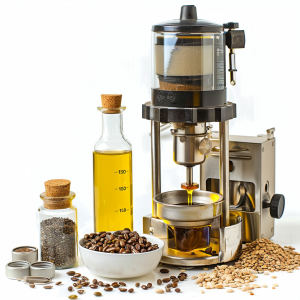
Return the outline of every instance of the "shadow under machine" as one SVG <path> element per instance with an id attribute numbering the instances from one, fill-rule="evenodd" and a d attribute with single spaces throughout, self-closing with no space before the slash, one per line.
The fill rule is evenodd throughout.
<path id="1" fill-rule="evenodd" d="M 245 137 L 229 137 L 229 120 L 236 117 L 236 105 L 226 100 L 226 79 L 225 46 L 229 47 L 229 63 L 230 83 L 235 86 L 236 80 L 235 54 L 234 49 L 245 47 L 245 36 L 243 30 L 238 30 L 238 23 L 217 24 L 197 18 L 196 7 L 192 5 L 182 6 L 180 19 L 158 24 L 153 26 L 152 73 L 152 92 L 151 101 L 144 104 L 142 110 L 144 119 L 151 120 L 152 192 L 152 215 L 143 217 L 143 231 L 161 238 L 165 244 L 164 252 L 161 262 L 175 265 L 188 266 L 206 265 L 229 261 L 235 259 L 240 250 L 242 241 L 250 241 L 262 236 L 270 238 L 274 231 L 274 220 L 270 217 L 280 217 L 283 212 L 285 198 L 281 195 L 274 195 L 275 173 L 275 142 L 272 128 L 266 137 L 249 138 Z M 173 139 L 173 160 L 186 172 L 186 182 L 181 184 L 181 189 L 165 192 L 161 192 L 161 166 L 160 131 L 161 123 L 170 123 L 172 127 L 171 132 Z M 193 183 L 193 168 L 200 164 L 201 191 L 198 183 Z M 211 131 L 210 122 L 219 122 L 219 131 L 217 135 Z M 266 156 L 260 151 L 264 147 Z M 245 166 L 250 167 L 246 173 Z"/>

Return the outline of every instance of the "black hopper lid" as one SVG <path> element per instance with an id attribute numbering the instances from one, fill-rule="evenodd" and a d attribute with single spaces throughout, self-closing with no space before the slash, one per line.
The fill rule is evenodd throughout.
<path id="1" fill-rule="evenodd" d="M 152 31 L 157 32 L 204 32 L 210 32 L 214 33 L 223 31 L 223 25 L 218 24 L 207 21 L 201 19 L 197 19 L 197 13 L 196 6 L 192 5 L 183 5 L 181 9 L 180 19 L 173 20 L 157 24 L 152 26 Z"/>

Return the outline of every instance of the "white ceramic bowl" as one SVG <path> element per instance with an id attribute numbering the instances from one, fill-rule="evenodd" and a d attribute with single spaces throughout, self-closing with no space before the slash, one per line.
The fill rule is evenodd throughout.
<path id="1" fill-rule="evenodd" d="M 133 254 L 131 253 L 127 254 L 109 253 L 94 251 L 87 249 L 83 247 L 84 243 L 84 239 L 79 240 L 79 248 L 82 260 L 85 265 L 91 272 L 95 274 L 103 277 L 118 278 L 129 278 L 141 276 L 145 275 L 152 271 L 156 268 L 160 261 L 162 256 L 164 244 L 160 239 L 150 235 L 142 234 L 142 236 L 145 236 L 150 243 L 154 244 L 158 244 L 159 248 L 153 251 L 142 253 Z"/>

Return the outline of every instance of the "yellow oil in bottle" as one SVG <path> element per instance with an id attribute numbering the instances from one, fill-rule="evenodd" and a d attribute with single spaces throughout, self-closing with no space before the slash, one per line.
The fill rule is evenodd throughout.
<path id="1" fill-rule="evenodd" d="M 116 151 L 106 152 L 94 151 L 93 156 L 94 184 L 94 218 L 95 230 L 96 232 L 105 231 L 114 231 L 126 228 L 133 230 L 133 209 L 132 176 L 132 151 Z"/>
<path id="2" fill-rule="evenodd" d="M 192 198 L 193 190 L 187 190 L 188 198 L 188 205 L 192 205 L 193 203 L 192 202 Z"/>

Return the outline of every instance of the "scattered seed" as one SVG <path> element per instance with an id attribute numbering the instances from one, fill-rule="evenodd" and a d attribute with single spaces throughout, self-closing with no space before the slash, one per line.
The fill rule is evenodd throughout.
<path id="1" fill-rule="evenodd" d="M 269 272 L 265 271 L 264 274 L 265 275 L 269 275 Z"/>
<path id="2" fill-rule="evenodd" d="M 287 273 L 292 273 L 293 271 L 292 270 L 288 270 Z"/>
<path id="3" fill-rule="evenodd" d="M 99 288 L 98 287 L 98 285 L 94 284 L 90 284 L 89 287 L 93 289 Z"/>
<path id="4" fill-rule="evenodd" d="M 107 291 L 113 291 L 113 288 L 111 287 L 105 287 L 104 290 Z"/>
<path id="5" fill-rule="evenodd" d="M 275 287 L 272 287 L 272 289 L 275 289 Z"/>
<path id="6" fill-rule="evenodd" d="M 139 287 L 140 285 L 140 283 L 138 282 L 134 284 L 136 285 L 134 286 Z"/>
<path id="7" fill-rule="evenodd" d="M 172 282 L 179 282 L 179 279 L 178 278 L 174 278 L 173 280 L 172 278 Z"/>
<path id="8" fill-rule="evenodd" d="M 181 291 L 178 287 L 177 289 L 176 287 L 175 292 L 180 293 Z"/>
<path id="9" fill-rule="evenodd" d="M 178 285 L 178 283 L 176 282 L 174 282 L 170 285 L 174 288 L 176 288 Z"/>
<path id="10" fill-rule="evenodd" d="M 94 295 L 97 296 L 102 296 L 102 293 L 100 292 L 95 292 Z"/>
<path id="11" fill-rule="evenodd" d="M 94 284 L 98 284 L 98 280 L 97 279 L 93 279 L 92 282 Z"/>
<path id="12" fill-rule="evenodd" d="M 73 283 L 73 286 L 76 287 L 77 287 L 77 283 Z"/>
<path id="13" fill-rule="evenodd" d="M 152 286 L 152 283 L 148 283 L 147 286 L 149 288 L 153 287 Z"/>
<path id="14" fill-rule="evenodd" d="M 73 291 L 73 287 L 71 286 L 69 286 L 68 289 L 68 291 Z"/>
<path id="15" fill-rule="evenodd" d="M 147 290 L 149 288 L 145 285 L 143 285 L 140 287 L 144 290 Z"/>
<path id="16" fill-rule="evenodd" d="M 161 279 L 157 279 L 157 284 L 160 285 L 162 284 L 162 280 Z"/>
<path id="17" fill-rule="evenodd" d="M 74 281 L 78 281 L 78 278 L 76 277 L 71 277 L 71 280 Z"/>
<path id="18" fill-rule="evenodd" d="M 167 283 L 172 279 L 168 278 L 164 278 L 162 281 L 162 282 Z"/>
<path id="19" fill-rule="evenodd" d="M 118 283 L 122 286 L 126 286 L 126 283 L 122 282 L 120 282 Z"/>
<path id="20" fill-rule="evenodd" d="M 169 269 L 163 268 L 165 269 L 160 269 L 160 272 L 163 273 L 169 273 Z"/>
<path id="21" fill-rule="evenodd" d="M 216 287 L 218 289 L 223 289 L 223 285 L 221 284 L 217 284 Z"/>
<path id="22" fill-rule="evenodd" d="M 235 291 L 232 289 L 227 289 L 226 291 L 227 293 L 231 293 Z"/>
<path id="23" fill-rule="evenodd" d="M 181 270 L 181 274 L 182 273 L 186 272 L 186 270 Z"/>
<path id="24" fill-rule="evenodd" d="M 203 294 L 206 292 L 203 290 L 201 290 L 200 293 Z"/>
<path id="25" fill-rule="evenodd" d="M 120 292 L 127 292 L 127 289 L 125 288 L 119 288 Z"/>
<path id="26" fill-rule="evenodd" d="M 191 276 L 191 279 L 194 280 L 198 278 L 197 276 Z"/>
<path id="27" fill-rule="evenodd" d="M 264 288 L 266 288 L 268 286 L 265 284 L 260 285 Z"/>
<path id="28" fill-rule="evenodd" d="M 132 289 L 131 287 L 128 291 L 129 293 L 133 293 L 134 291 L 133 287 Z"/>
<path id="29" fill-rule="evenodd" d="M 79 297 L 76 295 L 71 295 L 67 298 L 72 299 L 77 299 Z"/>
<path id="30" fill-rule="evenodd" d="M 278 287 L 278 284 L 273 284 L 274 287 Z"/>
<path id="31" fill-rule="evenodd" d="M 252 292 L 248 293 L 251 295 L 254 295 L 254 293 Z"/>
<path id="32" fill-rule="evenodd" d="M 55 285 L 59 285 L 63 282 L 59 281 L 55 283 Z"/>
<path id="33" fill-rule="evenodd" d="M 276 279 L 278 277 L 274 276 L 271 276 L 272 279 Z"/>
<path id="34" fill-rule="evenodd" d="M 79 290 L 77 292 L 80 294 L 82 294 L 86 291 L 82 290 Z"/>
<path id="35" fill-rule="evenodd" d="M 81 289 L 82 287 L 82 285 L 78 285 L 77 284 L 76 289 Z"/>
<path id="36" fill-rule="evenodd" d="M 164 293 L 164 290 L 160 289 L 156 289 L 155 292 L 160 294 Z"/>
<path id="37" fill-rule="evenodd" d="M 76 272 L 74 271 L 70 271 L 66 273 L 66 274 L 70 276 L 74 276 L 75 273 L 76 275 Z"/>
<path id="38" fill-rule="evenodd" d="M 81 274 L 80 273 L 76 273 L 72 276 L 77 277 L 81 277 Z"/>
<path id="39" fill-rule="evenodd" d="M 34 284 L 30 284 L 28 285 L 32 288 L 35 288 L 35 285 Z"/>
<path id="40" fill-rule="evenodd" d="M 52 289 L 53 286 L 49 286 L 51 285 L 48 286 L 44 286 L 45 289 Z"/>

